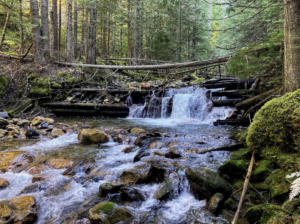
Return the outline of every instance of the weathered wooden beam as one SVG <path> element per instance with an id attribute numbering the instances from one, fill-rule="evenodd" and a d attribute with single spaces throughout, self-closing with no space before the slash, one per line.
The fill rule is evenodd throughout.
<path id="1" fill-rule="evenodd" d="M 249 119 L 237 119 L 233 120 L 218 120 L 213 123 L 215 125 L 213 126 L 223 125 L 238 126 L 242 126 L 246 127 L 250 125 L 250 123 Z"/>
<path id="2" fill-rule="evenodd" d="M 260 93 L 262 91 L 256 90 L 222 90 L 218 91 L 212 92 L 212 96 L 215 97 L 221 96 L 225 96 L 229 98 L 243 98 L 243 96 L 248 95 L 256 95 Z"/>
<path id="3" fill-rule="evenodd" d="M 233 99 L 221 100 L 211 101 L 213 102 L 213 106 L 216 107 L 231 106 L 233 106 L 238 103 L 243 101 L 243 99 L 241 98 L 237 98 L 239 99 Z"/>

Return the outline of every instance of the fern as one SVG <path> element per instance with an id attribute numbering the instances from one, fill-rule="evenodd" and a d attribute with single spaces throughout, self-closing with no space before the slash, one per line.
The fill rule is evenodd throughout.
<path id="1" fill-rule="evenodd" d="M 292 183 L 292 184 L 290 188 L 291 192 L 290 191 L 289 199 L 290 201 L 298 195 L 299 195 L 300 191 L 300 172 L 295 172 L 291 174 L 286 176 L 286 178 L 292 178 L 297 177 L 297 179 L 295 179 Z"/>

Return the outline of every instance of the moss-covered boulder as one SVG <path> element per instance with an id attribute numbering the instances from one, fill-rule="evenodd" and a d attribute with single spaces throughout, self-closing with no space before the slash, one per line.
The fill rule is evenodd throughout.
<path id="1" fill-rule="evenodd" d="M 271 174 L 274 169 L 272 165 L 271 161 L 267 160 L 260 160 L 255 163 L 255 167 L 252 172 L 251 177 L 251 181 L 264 181 L 267 177 L 271 175 Z"/>
<path id="2" fill-rule="evenodd" d="M 232 139 L 238 142 L 239 143 L 243 143 L 246 147 L 246 140 L 248 133 L 248 129 L 241 129 L 243 130 L 239 130 L 235 132 L 235 133 L 230 136 L 230 139 Z"/>
<path id="3" fill-rule="evenodd" d="M 249 148 L 243 148 L 245 149 L 241 149 L 237 151 L 233 152 L 230 159 L 237 160 L 249 160 L 249 162 L 252 156 L 252 152 L 254 152 Z"/>
<path id="4" fill-rule="evenodd" d="M 2 98 L 6 92 L 9 84 L 9 80 L 4 76 L 1 76 L 0 74 L 0 98 Z"/>
<path id="5" fill-rule="evenodd" d="M 247 169 L 249 165 L 249 161 L 242 160 L 238 160 L 228 159 L 224 164 L 219 167 L 219 170 L 221 173 L 230 174 L 230 175 L 242 177 L 247 171 Z"/>
<path id="6" fill-rule="evenodd" d="M 112 202 L 103 202 L 96 205 L 92 208 L 89 211 L 89 218 L 91 223 L 94 224 L 114 224 L 119 222 L 124 221 L 133 217 L 131 213 L 126 209 Z"/>
<path id="7" fill-rule="evenodd" d="M 296 164 L 300 164 L 300 156 L 299 158 L 300 146 L 300 90 L 294 91 L 296 92 L 286 94 L 282 97 L 274 99 L 265 104 L 256 114 L 251 125 L 250 124 L 247 140 L 247 145 L 252 149 L 256 151 L 266 159 L 272 160 L 278 164 L 283 168 L 294 168 Z"/>
<path id="8" fill-rule="evenodd" d="M 97 129 L 83 129 L 79 132 L 78 136 L 78 140 L 84 143 L 105 143 L 109 141 L 109 137 L 104 131 Z"/>
<path id="9" fill-rule="evenodd" d="M 233 190 L 229 183 L 217 173 L 208 169 L 204 168 L 188 168 L 185 173 L 189 182 L 192 191 L 195 196 L 196 197 L 200 199 L 203 198 L 208 198 L 213 195 L 213 194 L 218 192 L 222 193 L 225 197 L 230 196 Z"/>
<path id="10" fill-rule="evenodd" d="M 227 199 L 224 203 L 225 208 L 232 211 L 236 211 L 236 210 L 238 206 L 238 202 L 232 199 L 233 198 L 228 198 L 230 199 Z"/>
<path id="11" fill-rule="evenodd" d="M 124 185 L 123 183 L 115 182 L 106 182 L 108 183 L 104 183 L 99 186 L 99 196 L 104 197 L 109 193 L 115 193 L 119 192 L 119 191 Z"/>
<path id="12" fill-rule="evenodd" d="M 289 198 L 288 197 L 290 189 L 291 183 L 286 180 L 286 175 L 289 174 L 288 172 L 283 170 L 277 169 L 272 172 L 272 176 L 271 174 L 265 181 L 265 183 L 269 186 L 271 195 L 271 198 L 275 199 L 281 202 L 282 202 Z"/>
<path id="13" fill-rule="evenodd" d="M 279 206 L 268 204 L 260 204 L 262 205 L 257 205 L 250 208 L 246 211 L 245 215 L 244 215 L 249 223 L 249 224 L 253 224 L 257 223 L 266 224 L 268 219 L 268 214 L 270 215 L 281 210 Z M 260 219 L 260 223 L 259 221 Z"/>
<path id="14" fill-rule="evenodd" d="M 216 214 L 220 210 L 220 206 L 224 199 L 224 198 L 223 194 L 219 193 L 215 193 L 210 199 L 208 205 L 208 209 L 211 213 Z"/>

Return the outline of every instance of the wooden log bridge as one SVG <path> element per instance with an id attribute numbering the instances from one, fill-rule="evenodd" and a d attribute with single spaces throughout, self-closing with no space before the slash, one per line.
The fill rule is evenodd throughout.
<path id="1" fill-rule="evenodd" d="M 41 106 L 50 108 L 53 113 L 64 115 L 75 115 L 92 116 L 96 116 L 115 117 L 124 118 L 128 116 L 129 114 L 129 109 L 127 106 L 111 105 L 86 104 L 82 103 L 74 103 L 76 104 L 68 103 L 42 103 Z"/>
<path id="2" fill-rule="evenodd" d="M 87 64 L 77 63 L 57 62 L 56 61 L 57 64 L 69 66 L 85 67 L 103 69 L 127 70 L 148 70 L 169 69 L 177 69 L 186 67 L 203 66 L 215 64 L 226 63 L 230 58 L 230 56 L 223 56 L 223 57 L 212 59 L 205 60 L 201 61 L 188 62 L 180 63 L 167 64 L 157 65 L 152 65 L 132 66 L 124 66 L 104 65 Z"/>

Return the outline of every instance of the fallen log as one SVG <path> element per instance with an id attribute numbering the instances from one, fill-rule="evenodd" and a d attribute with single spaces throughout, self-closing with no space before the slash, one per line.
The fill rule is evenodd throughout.
<path id="1" fill-rule="evenodd" d="M 213 64 L 218 64 L 223 62 L 227 62 L 229 60 L 230 56 L 226 56 L 218 58 L 200 61 L 189 62 L 179 63 L 170 64 L 156 65 L 135 66 L 118 66 L 104 65 L 84 64 L 73 63 L 61 62 L 54 62 L 61 65 L 71 66 L 84 67 L 103 69 L 107 69 L 126 70 L 147 70 L 168 69 L 172 69 L 188 67 L 199 66 L 204 65 L 202 66 Z"/>
<path id="2" fill-rule="evenodd" d="M 216 107 L 231 106 L 233 106 L 238 103 L 244 100 L 241 98 L 237 98 L 239 99 L 233 99 L 221 100 L 211 101 L 213 102 L 213 106 Z"/>
<path id="3" fill-rule="evenodd" d="M 246 127 L 250 125 L 250 120 L 248 119 L 237 119 L 233 120 L 218 120 L 214 122 L 213 121 L 214 126 L 223 125 L 238 126 L 241 126 Z"/>
<path id="4" fill-rule="evenodd" d="M 222 83 L 208 84 L 203 84 L 199 86 L 209 89 L 227 88 L 233 89 L 237 89 L 242 88 L 244 89 L 243 85 L 239 85 L 239 83 L 237 82 L 226 82 Z"/>
<path id="5" fill-rule="evenodd" d="M 229 145 L 217 148 L 207 149 L 200 152 L 197 154 L 204 154 L 209 152 L 218 151 L 233 151 L 238 150 L 242 148 L 244 148 L 244 144 L 240 143 L 241 144 Z"/>
<path id="6" fill-rule="evenodd" d="M 60 114 L 77 115 L 77 114 L 90 116 L 93 115 L 97 116 L 98 115 L 112 117 L 127 117 L 129 114 L 129 108 L 125 106 L 113 105 L 107 105 L 89 104 L 85 104 L 59 103 L 42 103 L 41 106 L 51 108 L 52 112 Z"/>
<path id="7" fill-rule="evenodd" d="M 256 90 L 249 90 L 243 89 L 245 90 L 223 90 L 212 92 L 212 96 L 215 97 L 225 96 L 229 98 L 243 98 L 243 96 L 256 95 L 257 95 L 262 91 Z"/>
<path id="8" fill-rule="evenodd" d="M 257 96 L 251 98 L 247 100 L 241 102 L 235 105 L 235 108 L 238 110 L 247 110 L 251 108 L 254 105 L 258 103 L 271 95 L 279 89 L 273 89 L 271 90 L 270 90 Z"/>

